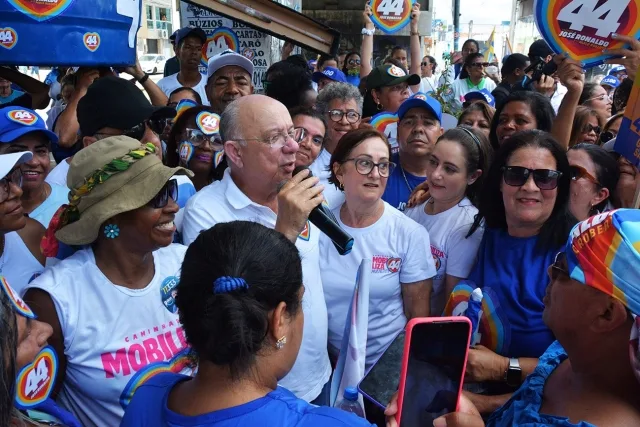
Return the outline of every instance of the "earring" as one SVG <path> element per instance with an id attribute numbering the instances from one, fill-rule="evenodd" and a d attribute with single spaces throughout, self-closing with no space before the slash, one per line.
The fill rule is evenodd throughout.
<path id="1" fill-rule="evenodd" d="M 287 340 L 286 336 L 284 336 L 277 340 L 276 345 L 276 349 L 280 350 L 281 349 L 283 348 L 287 341 Z"/>
<path id="2" fill-rule="evenodd" d="M 379 103 L 378 104 L 377 102 L 376 107 L 378 111 L 382 111 L 383 110 L 383 106 Z"/>
<path id="3" fill-rule="evenodd" d="M 109 239 L 114 239 L 118 237 L 119 235 L 119 231 L 120 231 L 118 226 L 114 224 L 109 224 L 104 227 L 103 234 Z"/>

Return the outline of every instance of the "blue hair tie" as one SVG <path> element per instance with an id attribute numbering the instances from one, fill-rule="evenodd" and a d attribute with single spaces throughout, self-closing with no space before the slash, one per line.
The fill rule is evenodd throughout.
<path id="1" fill-rule="evenodd" d="M 223 276 L 218 278 L 214 281 L 213 293 L 216 294 L 227 293 L 241 288 L 248 289 L 248 285 L 246 281 L 242 278 L 233 277 L 227 276 Z"/>

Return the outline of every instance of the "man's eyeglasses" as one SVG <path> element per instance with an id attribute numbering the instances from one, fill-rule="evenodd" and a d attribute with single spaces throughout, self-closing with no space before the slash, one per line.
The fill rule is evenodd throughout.
<path id="1" fill-rule="evenodd" d="M 555 256 L 554 262 L 551 266 L 551 278 L 554 282 L 558 279 L 559 275 L 564 275 L 562 276 L 570 277 L 570 272 L 562 266 L 566 264 L 566 256 L 565 252 L 560 252 Z"/>
<path id="2" fill-rule="evenodd" d="M 152 200 L 148 202 L 148 206 L 155 209 L 160 209 L 165 207 L 168 203 L 169 197 L 175 202 L 178 198 L 178 185 L 176 179 L 171 179 L 165 184 Z"/>
<path id="3" fill-rule="evenodd" d="M 223 148 L 223 143 L 221 138 L 218 133 L 211 135 L 207 135 L 203 133 L 200 129 L 186 128 L 185 130 L 186 136 L 186 140 L 190 142 L 194 147 L 198 147 L 205 144 L 207 141 L 211 145 L 214 151 L 221 151 Z"/>
<path id="4" fill-rule="evenodd" d="M 0 203 L 1 203 L 7 200 L 11 191 L 10 184 L 14 185 L 21 188 L 22 184 L 22 173 L 19 167 L 16 167 L 0 180 Z"/>
<path id="5" fill-rule="evenodd" d="M 563 175 L 558 171 L 546 169 L 529 169 L 524 167 L 514 166 L 510 167 L 503 167 L 503 180 L 507 185 L 519 187 L 525 185 L 531 175 L 532 175 L 535 183 L 540 190 L 550 190 L 555 189 L 558 185 L 559 178 Z"/>
<path id="6" fill-rule="evenodd" d="M 305 128 L 301 128 L 304 129 L 306 135 L 305 136 L 301 142 L 307 139 L 311 139 L 310 140 L 314 146 L 319 147 L 323 146 L 324 139 L 322 136 L 316 135 L 311 138 L 306 138 L 310 136 L 310 135 L 309 131 Z"/>
<path id="7" fill-rule="evenodd" d="M 306 136 L 306 130 L 301 127 L 297 127 L 286 133 L 281 133 L 265 138 L 255 138 L 235 139 L 241 141 L 246 141 L 253 140 L 262 142 L 268 145 L 273 148 L 279 148 L 284 146 L 289 138 L 294 140 L 296 143 L 300 143 Z"/>
<path id="8" fill-rule="evenodd" d="M 575 181 L 582 178 L 586 179 L 597 185 L 600 185 L 599 181 L 584 168 L 580 166 L 576 165 L 572 165 L 570 168 L 570 175 L 571 179 Z"/>
<path id="9" fill-rule="evenodd" d="M 361 116 L 358 112 L 354 110 L 350 110 L 344 111 L 337 109 L 328 111 L 329 118 L 334 122 L 340 122 L 346 116 L 348 122 L 352 124 L 357 123 Z"/>
<path id="10" fill-rule="evenodd" d="M 582 132 L 585 133 L 591 133 L 592 131 L 598 134 L 602 131 L 601 130 L 600 126 L 594 126 L 588 123 L 582 128 Z"/>
<path id="11" fill-rule="evenodd" d="M 378 167 L 378 172 L 381 177 L 389 177 L 396 165 L 395 163 L 388 161 L 384 161 L 379 163 L 375 163 L 370 159 L 363 157 L 358 158 L 352 158 L 346 159 L 343 163 L 353 161 L 357 172 L 362 175 L 368 175 L 372 171 L 374 167 Z"/>
<path id="12" fill-rule="evenodd" d="M 147 126 L 157 135 L 161 135 L 169 123 L 171 119 L 163 118 L 155 118 L 146 120 L 128 129 L 123 130 L 122 135 L 130 137 L 136 140 L 141 141 L 146 131 Z M 99 135 L 103 135 L 107 137 L 112 136 L 116 136 L 109 134 L 96 134 Z"/>

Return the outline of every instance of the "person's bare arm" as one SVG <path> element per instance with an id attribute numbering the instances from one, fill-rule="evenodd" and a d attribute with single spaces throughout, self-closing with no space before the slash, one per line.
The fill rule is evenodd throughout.
<path id="1" fill-rule="evenodd" d="M 565 57 L 564 55 L 556 55 L 553 60 L 558 64 L 558 75 L 562 84 L 567 87 L 567 91 L 558 110 L 558 113 L 552 125 L 551 133 L 554 137 L 565 149 L 569 149 L 570 137 L 579 100 L 584 86 L 584 76 L 582 68 L 579 62 Z"/>
<path id="2" fill-rule="evenodd" d="M 166 106 L 168 102 L 168 97 L 156 83 L 151 80 L 148 76 L 143 83 L 140 83 L 149 97 L 151 103 L 155 106 Z M 137 58 L 134 66 L 124 68 L 123 71 L 134 77 L 138 83 L 145 75 L 144 71 L 143 71 Z"/>
<path id="3" fill-rule="evenodd" d="M 502 406 L 511 398 L 512 394 L 494 395 L 484 395 L 472 393 L 467 391 L 463 391 L 463 395 L 469 399 L 481 414 L 489 415 L 495 411 Z"/>
<path id="4" fill-rule="evenodd" d="M 422 57 L 421 53 L 419 29 L 420 5 L 419 3 L 415 3 L 412 8 L 410 26 L 410 59 L 411 61 L 409 73 L 419 75 L 421 74 L 420 65 Z M 420 84 L 411 86 L 412 93 L 417 93 L 420 89 Z"/>
<path id="5" fill-rule="evenodd" d="M 360 78 L 366 77 L 372 71 L 373 41 L 373 35 L 363 35 L 360 55 L 361 59 Z M 372 11 L 368 1 L 367 1 L 363 14 L 363 21 L 364 27 L 368 30 L 375 30 L 375 27 L 371 19 Z"/>
<path id="6" fill-rule="evenodd" d="M 19 86 L 27 93 L 31 96 L 32 104 L 31 108 L 35 110 L 47 108 L 50 99 L 49 94 L 49 86 L 35 78 L 31 77 L 11 68 L 5 67 L 0 67 L 0 77 L 5 79 Z"/>
<path id="7" fill-rule="evenodd" d="M 58 143 L 61 147 L 70 148 L 77 142 L 79 129 L 79 124 L 77 118 L 77 109 L 79 101 L 86 93 L 88 88 L 94 80 L 99 77 L 99 71 L 96 69 L 81 69 L 78 72 L 75 88 L 64 111 L 57 118 L 54 131 L 58 136 L 59 140 Z"/>
<path id="8" fill-rule="evenodd" d="M 433 283 L 432 279 L 429 279 L 411 283 L 405 283 L 401 284 L 403 303 L 405 316 L 409 319 L 417 317 L 428 317 L 430 314 L 430 299 Z"/>

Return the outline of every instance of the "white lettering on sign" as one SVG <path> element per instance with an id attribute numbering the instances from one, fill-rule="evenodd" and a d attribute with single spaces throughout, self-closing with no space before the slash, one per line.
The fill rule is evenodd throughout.
<path id="1" fill-rule="evenodd" d="M 598 6 L 599 0 L 573 0 L 561 9 L 557 17 L 558 21 L 570 23 L 570 29 L 576 31 L 582 31 L 585 26 L 591 28 L 596 29 L 596 36 L 607 38 L 613 33 L 617 31 L 620 25 L 619 20 L 628 6 L 631 0 L 608 0 Z"/>
<path id="2" fill-rule="evenodd" d="M 30 113 L 26 111 L 16 111 L 14 115 L 16 119 L 21 120 L 29 120 L 33 119 L 33 115 Z"/>
<path id="3" fill-rule="evenodd" d="M 14 38 L 12 32 L 8 30 L 3 30 L 5 31 L 0 31 L 0 43 L 4 43 L 8 44 L 13 42 Z"/>
<path id="4" fill-rule="evenodd" d="M 94 46 L 97 45 L 98 42 L 97 37 L 96 35 L 89 35 L 86 40 L 86 44 L 90 46 Z"/>
<path id="5" fill-rule="evenodd" d="M 28 373 L 27 379 L 24 392 L 25 395 L 31 397 L 35 395 L 38 392 L 40 384 L 41 384 L 48 379 L 48 373 L 49 371 L 44 358 L 42 358 L 36 367 Z"/>
<path id="6" fill-rule="evenodd" d="M 384 0 L 377 6 L 377 12 L 384 15 L 389 15 L 393 14 L 397 16 L 401 15 L 404 10 L 404 0 Z"/>

